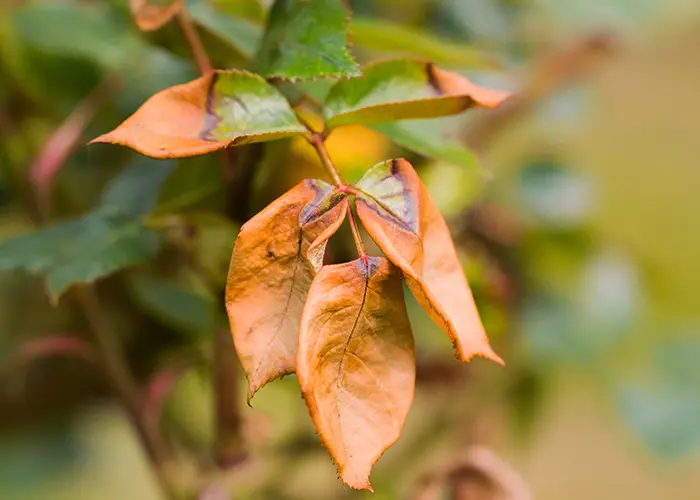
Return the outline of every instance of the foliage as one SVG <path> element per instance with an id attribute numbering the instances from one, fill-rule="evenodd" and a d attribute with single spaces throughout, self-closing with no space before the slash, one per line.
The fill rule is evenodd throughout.
<path id="1" fill-rule="evenodd" d="M 92 2 L 35 2 L 13 9 L 0 40 L 0 106 L 27 108 L 20 125 L 8 127 L 0 109 L 0 161 L 14 167 L 0 173 L 0 205 L 8 185 L 13 185 L 9 203 L 25 215 L 1 234 L 0 269 L 42 275 L 55 315 L 71 315 L 70 329 L 90 330 L 95 340 L 50 333 L 9 350 L 26 363 L 57 354 L 96 361 L 124 405 L 165 492 L 173 497 L 201 495 L 220 486 L 218 469 L 232 470 L 266 452 L 268 484 L 227 487 L 242 497 L 278 498 L 286 488 L 271 456 L 321 447 L 307 444 L 293 410 L 299 387 L 310 419 L 348 487 L 371 490 L 370 472 L 381 455 L 389 473 L 372 475 L 378 495 L 401 496 L 417 482 L 412 457 L 423 454 L 435 435 L 455 436 L 454 428 L 472 428 L 501 391 L 519 423 L 535 417 L 543 399 L 545 371 L 566 362 L 597 369 L 601 387 L 612 388 L 621 414 L 650 447 L 675 458 L 696 448 L 698 404 L 686 382 L 694 377 L 684 344 L 652 362 L 650 373 L 609 384 L 607 370 L 641 316 L 641 281 L 636 264 L 589 242 L 584 222 L 592 196 L 585 178 L 547 157 L 522 165 L 514 179 L 516 223 L 480 200 L 472 178 L 485 171 L 481 155 L 467 145 L 468 132 L 498 129 L 500 119 L 521 114 L 566 77 L 569 53 L 531 77 L 514 97 L 479 74 L 499 69 L 508 39 L 495 40 L 509 16 L 501 16 L 507 2 L 492 2 L 496 27 L 480 26 L 494 51 L 448 35 L 469 22 L 454 1 L 405 14 L 407 19 L 438 11 L 440 34 L 391 21 L 355 2 L 363 14 L 353 16 L 344 0 L 277 0 L 273 2 L 209 0 L 141 0 Z M 479 410 L 453 409 L 447 386 L 466 372 L 445 361 L 450 342 L 462 363 L 480 357 L 504 364 L 497 352 L 508 352 L 506 374 L 480 379 L 479 366 L 471 366 L 469 403 L 484 400 Z M 437 496 L 438 482 L 468 489 L 467 460 L 459 459 L 423 484 Z M 274 437 L 250 438 L 261 431 L 259 407 L 270 411 Z M 238 396 L 238 360 L 247 379 L 247 397 Z M 409 486 L 391 484 L 398 469 L 408 470 Z M 11 308 L 26 297 L 0 289 Z M 368 157 L 342 155 L 344 150 L 372 149 Z M 284 380 L 259 391 L 271 381 L 295 373 L 299 384 Z M 31 280 L 7 272 L 3 277 L 32 287 Z M 52 324 L 28 329 L 59 333 Z M 117 144 L 159 161 L 148 161 Z M 96 137 L 86 149 L 81 140 Z"/>

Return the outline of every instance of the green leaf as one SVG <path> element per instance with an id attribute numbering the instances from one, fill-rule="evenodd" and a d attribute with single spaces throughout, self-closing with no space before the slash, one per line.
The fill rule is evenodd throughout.
<path id="1" fill-rule="evenodd" d="M 682 341 L 677 341 L 657 349 L 654 361 L 651 366 L 645 365 L 636 379 L 627 380 L 618 387 L 617 400 L 620 411 L 630 426 L 642 439 L 649 448 L 664 458 L 677 459 L 700 448 L 700 372 L 697 361 L 700 354 L 700 343 L 695 338 Z"/>
<path id="2" fill-rule="evenodd" d="M 92 5 L 88 6 L 75 3 L 50 3 L 32 3 L 15 10 L 12 15 L 12 21 L 20 37 L 30 45 L 50 53 L 87 59 L 109 69 L 121 69 L 137 58 L 144 45 L 125 20 L 116 15 L 105 5 Z"/>
<path id="3" fill-rule="evenodd" d="M 103 194 L 101 204 L 105 208 L 118 210 L 124 215 L 136 216 L 149 212 L 155 204 L 160 187 L 175 168 L 175 164 L 170 161 L 157 161 L 146 158 L 142 158 L 135 163 L 125 168 L 120 174 L 108 187 Z"/>
<path id="4" fill-rule="evenodd" d="M 142 274 L 137 274 L 129 280 L 130 288 L 137 303 L 149 314 L 162 323 L 178 331 L 188 334 L 201 334 L 210 333 L 214 328 L 216 320 L 216 304 L 212 298 L 198 293 L 182 284 L 171 280 L 165 280 Z"/>
<path id="5" fill-rule="evenodd" d="M 81 219 L 62 222 L 46 228 L 12 238 L 0 245 L 0 270 L 23 270 L 46 275 L 48 291 L 54 303 L 72 283 L 87 283 L 112 272 L 148 259 L 155 255 L 157 248 L 157 236 L 146 228 L 138 219 L 108 210 L 102 210 L 91 213 Z"/>
<path id="6" fill-rule="evenodd" d="M 358 66 L 350 54 L 347 39 L 347 27 L 349 12 L 342 0 L 277 0 L 271 10 L 257 61 L 257 71 L 264 76 L 289 78 L 293 80 L 323 77 L 346 77 L 361 75 Z"/>
<path id="7" fill-rule="evenodd" d="M 440 160 L 471 169 L 483 169 L 475 154 L 456 136 L 451 138 L 445 128 L 445 120 L 429 119 L 431 120 L 407 120 L 391 123 L 377 124 L 372 127 L 401 146 L 407 149 L 427 157 Z"/>
<path id="8" fill-rule="evenodd" d="M 236 16 L 229 12 L 229 8 L 224 9 L 223 1 L 213 3 L 206 0 L 194 0 L 189 3 L 188 13 L 195 22 L 248 59 L 252 59 L 260 44 L 263 33 L 261 26 L 250 21 Z M 239 2 L 227 2 L 232 7 Z"/>
<path id="9" fill-rule="evenodd" d="M 417 118 L 432 118 L 459 113 L 473 106 L 496 107 L 510 94 L 506 92 L 479 87 L 460 75 L 438 69 L 430 63 L 416 60 L 390 60 L 372 64 L 363 68 L 364 77 L 338 81 L 331 89 L 325 102 L 324 115 L 327 126 L 331 127 L 354 123 L 378 123 Z"/>
<path id="10" fill-rule="evenodd" d="M 386 20 L 360 17 L 354 16 L 350 24 L 350 39 L 353 45 L 392 55 L 406 55 L 423 57 L 437 64 L 474 68 L 494 68 L 499 66 L 495 61 L 484 53 L 472 46 L 453 42 L 416 28 L 403 26 L 392 23 Z"/>
<path id="11" fill-rule="evenodd" d="M 289 104 L 279 90 L 268 83 L 261 76 L 242 71 L 215 71 L 188 83 L 169 88 L 153 96 L 116 129 L 91 141 L 124 145 L 152 158 L 181 158 L 202 155 L 231 146 L 267 141 L 303 133 L 307 130 L 297 119 Z"/>
<path id="12" fill-rule="evenodd" d="M 227 14 L 246 19 L 252 21 L 263 22 L 267 15 L 267 10 L 264 4 L 269 3 L 262 0 L 211 0 L 214 6 L 218 9 Z"/>
<path id="13" fill-rule="evenodd" d="M 164 162 L 144 161 L 127 168 L 110 185 L 104 193 L 101 205 L 94 211 L 79 219 L 68 220 L 25 234 L 13 237 L 0 245 L 0 270 L 22 270 L 45 275 L 50 298 L 55 302 L 71 284 L 91 282 L 98 278 L 153 257 L 157 250 L 157 236 L 145 226 L 140 216 L 152 207 L 159 187 L 172 168 L 170 162 Z"/>

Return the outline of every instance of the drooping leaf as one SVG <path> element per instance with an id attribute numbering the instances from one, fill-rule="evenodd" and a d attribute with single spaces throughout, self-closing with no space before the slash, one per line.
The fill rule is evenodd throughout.
<path id="1" fill-rule="evenodd" d="M 137 26 L 143 31 L 149 31 L 158 30 L 174 16 L 178 13 L 183 6 L 184 0 L 129 0 L 129 6 Z"/>
<path id="2" fill-rule="evenodd" d="M 289 78 L 293 80 L 323 77 L 346 77 L 361 75 L 358 66 L 350 54 L 347 41 L 347 26 L 349 14 L 343 0 L 277 0 L 271 9 L 257 61 L 257 71 L 264 76 Z"/>
<path id="3" fill-rule="evenodd" d="M 290 106 L 278 90 L 259 76 L 247 72 L 235 71 L 217 71 L 188 83 L 169 88 L 153 96 L 130 117 L 114 130 L 91 141 L 125 145 L 143 154 L 156 158 L 180 158 L 205 154 L 230 146 L 271 140 L 302 133 L 306 130 L 297 120 Z"/>
<path id="4" fill-rule="evenodd" d="M 151 160 L 125 169 L 108 188 L 99 207 L 82 218 L 65 221 L 11 238 L 0 245 L 0 270 L 23 270 L 46 275 L 48 293 L 54 302 L 73 283 L 87 283 L 105 275 L 148 259 L 155 255 L 157 248 L 157 236 L 143 224 L 140 215 L 151 208 L 158 188 L 173 166 L 169 163 L 154 164 Z"/>
<path id="5" fill-rule="evenodd" d="M 341 195 L 336 195 L 332 186 L 322 181 L 306 180 L 272 203 L 242 227 L 232 254 L 226 291 L 226 304 L 235 345 L 249 382 L 248 400 L 266 383 L 280 376 L 294 372 L 298 339 L 298 328 L 309 287 L 317 269 L 321 267 L 326 241 L 337 229 L 344 219 L 348 201 Z"/>
<path id="6" fill-rule="evenodd" d="M 247 58 L 252 59 L 261 41 L 263 32 L 260 26 L 248 20 L 235 16 L 224 10 L 224 5 L 218 6 L 206 0 L 190 1 L 188 8 L 188 13 L 195 22 Z M 227 2 L 232 6 L 239 3 Z"/>
<path id="7" fill-rule="evenodd" d="M 482 169 L 480 162 L 476 156 L 458 137 L 449 135 L 439 120 L 407 120 L 390 123 L 375 124 L 372 127 L 404 148 L 430 158 L 441 160 L 470 169 Z"/>
<path id="8" fill-rule="evenodd" d="M 397 440 L 413 398 L 415 369 L 413 337 L 405 307 L 399 270 L 382 257 L 369 257 L 365 263 L 360 259 L 348 263 L 323 267 L 312 284 L 300 326 L 297 376 L 315 426 L 337 465 L 343 482 L 356 489 L 370 489 L 369 476 L 371 468 L 385 450 Z"/>
<path id="9" fill-rule="evenodd" d="M 473 68 L 493 68 L 498 66 L 494 60 L 473 46 L 450 41 L 416 28 L 399 25 L 383 19 L 353 16 L 350 25 L 350 39 L 353 45 L 392 55 L 402 55 L 423 57 L 437 64 L 441 64 Z"/>
<path id="10" fill-rule="evenodd" d="M 362 194 L 356 198 L 357 212 L 364 226 L 372 238 L 392 262 L 403 271 L 407 284 L 417 300 L 435 322 L 439 324 L 452 339 L 459 359 L 465 362 L 475 356 L 481 356 L 502 363 L 501 359 L 491 349 L 445 221 L 431 199 L 425 187 L 410 164 L 401 158 L 381 163 L 370 169 L 357 184 Z"/>
<path id="11" fill-rule="evenodd" d="M 325 103 L 324 116 L 327 126 L 332 127 L 353 123 L 378 123 L 420 118 L 432 118 L 459 113 L 473 106 L 496 107 L 509 96 L 508 92 L 489 89 L 475 85 L 460 75 L 439 69 L 430 63 L 424 61 L 397 59 L 370 64 L 362 68 L 363 77 L 338 81 L 330 91 Z"/>

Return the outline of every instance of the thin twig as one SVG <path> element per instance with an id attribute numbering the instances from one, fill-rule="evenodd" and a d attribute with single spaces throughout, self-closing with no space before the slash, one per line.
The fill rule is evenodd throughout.
<path id="1" fill-rule="evenodd" d="M 341 187 L 345 185 L 339 173 L 333 164 L 331 160 L 325 145 L 323 136 L 319 134 L 313 134 L 308 140 L 317 152 L 324 167 L 333 180 L 334 184 L 339 187 Z"/>
<path id="2" fill-rule="evenodd" d="M 212 66 L 210 60 L 199 35 L 195 27 L 192 23 L 184 7 L 177 13 L 177 19 L 186 40 L 192 52 L 197 65 L 203 76 L 212 72 Z"/>
<path id="3" fill-rule="evenodd" d="M 87 286 L 76 290 L 76 298 L 94 335 L 99 354 L 105 371 L 111 384 L 118 395 L 134 427 L 139 435 L 153 466 L 161 486 L 168 495 L 173 495 L 173 487 L 166 470 L 172 462 L 172 453 L 168 444 L 156 430 L 148 425 L 144 416 L 142 395 L 125 360 L 119 343 L 116 336 L 104 314 L 102 305 L 93 287 Z"/>

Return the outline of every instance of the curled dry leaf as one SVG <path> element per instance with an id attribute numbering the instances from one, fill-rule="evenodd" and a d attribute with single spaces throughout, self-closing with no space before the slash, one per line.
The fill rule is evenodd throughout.
<path id="1" fill-rule="evenodd" d="M 127 146 L 145 155 L 157 158 L 180 158 L 205 154 L 233 145 L 266 141 L 302 133 L 306 130 L 298 121 L 288 102 L 278 90 L 259 76 L 243 71 L 216 71 L 191 82 L 169 88 L 153 96 L 116 129 L 93 140 L 92 142 L 114 143 Z"/>
<path id="2" fill-rule="evenodd" d="M 490 346 L 446 224 L 417 174 L 406 160 L 396 159 L 380 163 L 369 170 L 356 186 L 362 193 L 355 199 L 358 215 L 367 231 L 388 258 L 403 271 L 407 284 L 419 303 L 432 319 L 442 327 L 452 340 L 459 359 L 465 362 L 475 356 L 481 356 L 500 363 L 504 363 Z"/>
<path id="3" fill-rule="evenodd" d="M 297 376 L 315 426 L 338 467 L 343 482 L 356 489 L 370 489 L 369 476 L 371 468 L 385 450 L 397 440 L 413 398 L 415 375 L 414 342 L 405 306 L 399 270 L 383 258 L 369 257 L 366 262 L 360 259 L 344 264 L 324 266 L 312 284 L 299 331 L 299 350 L 297 364 Z"/>
<path id="4" fill-rule="evenodd" d="M 179 12 L 183 6 L 184 0 L 129 0 L 129 7 L 136 23 L 139 29 L 143 31 L 152 31 L 160 28 Z"/>
<path id="5" fill-rule="evenodd" d="M 348 204 L 346 196 L 336 193 L 331 185 L 319 180 L 305 180 L 272 203 L 243 226 L 236 241 L 231 260 L 226 290 L 226 305 L 236 349 L 249 382 L 248 397 L 249 401 L 257 390 L 271 380 L 295 371 L 299 324 L 309 288 L 317 270 L 321 267 L 326 240 L 338 229 L 344 219 Z"/>
<path id="6" fill-rule="evenodd" d="M 325 103 L 324 116 L 328 127 L 354 123 L 378 123 L 409 119 L 440 117 L 461 112 L 473 106 L 496 107 L 511 94 L 507 92 L 489 89 L 475 85 L 459 74 L 442 70 L 427 62 L 414 60 L 389 60 L 371 64 L 362 68 L 364 77 L 338 81 L 330 90 Z"/>

